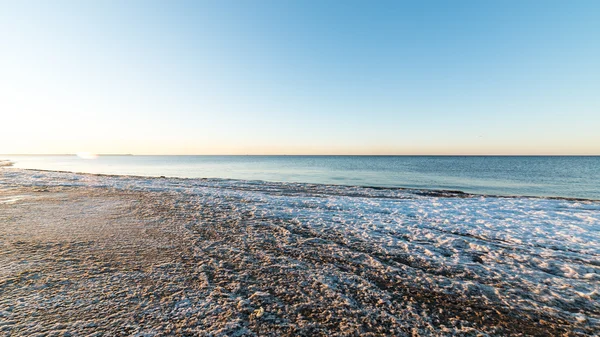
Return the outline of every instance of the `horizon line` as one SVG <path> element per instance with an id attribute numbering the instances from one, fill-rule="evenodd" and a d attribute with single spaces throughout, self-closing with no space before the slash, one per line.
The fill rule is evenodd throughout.
<path id="1" fill-rule="evenodd" d="M 412 156 L 430 156 L 443 157 L 458 156 L 483 157 L 481 156 L 496 157 L 510 156 L 517 157 L 533 156 L 548 157 L 556 156 L 558 157 L 581 156 L 586 156 L 591 157 L 600 156 L 600 154 L 135 154 L 128 153 L 124 154 L 93 154 L 96 156 L 172 156 L 324 156 L 371 156 L 375 157 Z M 78 156 L 78 153 L 52 154 L 19 153 L 17 154 L 0 154 L 0 156 Z"/>

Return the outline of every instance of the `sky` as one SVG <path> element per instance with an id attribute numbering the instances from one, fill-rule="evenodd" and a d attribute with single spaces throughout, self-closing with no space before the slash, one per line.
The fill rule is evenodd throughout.
<path id="1" fill-rule="evenodd" d="M 600 1 L 507 0 L 503 1 L 275 1 L 8 1 L 0 0 L 0 153 L 27 153 L 246 154 L 600 154 Z"/>

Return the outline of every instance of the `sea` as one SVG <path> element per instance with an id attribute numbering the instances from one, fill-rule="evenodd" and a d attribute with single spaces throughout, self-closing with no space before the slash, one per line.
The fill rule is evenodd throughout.
<path id="1" fill-rule="evenodd" d="M 14 167 L 18 168 L 118 175 L 157 176 L 189 178 L 216 178 L 255 181 L 400 188 L 435 190 L 449 190 L 475 194 L 505 196 L 529 196 L 575 198 L 600 200 L 600 156 L 284 156 L 211 156 L 207 155 L 177 156 L 105 155 L 101 156 L 83 155 L 21 156 L 0 156 L 0 159 L 12 161 Z"/>

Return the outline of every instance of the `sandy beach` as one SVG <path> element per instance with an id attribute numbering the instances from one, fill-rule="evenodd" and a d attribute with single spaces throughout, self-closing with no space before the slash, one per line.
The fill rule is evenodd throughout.
<path id="1" fill-rule="evenodd" d="M 6 168 L 0 170 L 0 336 L 353 336 L 484 335 L 591 336 L 598 333 L 600 269 L 597 235 L 599 203 L 567 200 L 490 198 L 438 194 L 434 197 L 408 191 L 338 188 L 316 185 L 254 183 L 219 180 L 126 177 L 34 171 Z M 537 223 L 555 224 L 553 239 L 560 240 L 558 210 L 568 208 L 569 221 L 580 230 L 563 229 L 572 239 L 562 247 L 542 241 L 529 231 L 525 216 L 516 212 L 523 207 L 522 202 L 536 210 Z M 461 222 L 498 221 L 506 226 L 500 234 L 487 227 L 460 232 Z M 455 215 L 467 208 L 475 219 Z M 511 215 L 501 221 L 497 208 Z M 397 220 L 392 226 L 388 218 L 393 214 Z"/>

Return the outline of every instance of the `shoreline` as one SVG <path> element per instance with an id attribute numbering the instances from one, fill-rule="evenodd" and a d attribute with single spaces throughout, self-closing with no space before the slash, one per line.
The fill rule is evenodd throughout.
<path id="1" fill-rule="evenodd" d="M 68 333 L 74 336 L 99 332 L 111 335 L 305 335 L 475 335 L 547 335 L 592 336 L 600 320 L 600 258 L 597 203 L 581 205 L 571 201 L 545 199 L 437 198 L 411 194 L 402 190 L 370 190 L 348 187 L 339 189 L 324 185 L 258 184 L 241 181 L 196 180 L 187 185 L 183 179 L 113 176 L 10 169 L 0 172 L 0 330 L 10 334 Z M 533 236 L 538 222 L 556 221 L 548 235 Z M 498 229 L 479 222 L 500 217 L 508 207 L 511 219 L 497 222 Z M 559 218 L 565 207 L 580 218 Z M 575 234 L 580 236 L 557 247 L 556 242 Z"/>
<path id="2" fill-rule="evenodd" d="M 517 199 L 521 198 L 534 199 L 563 200 L 567 201 L 588 202 L 600 202 L 600 199 L 583 198 L 575 197 L 551 196 L 521 195 L 508 195 L 496 194 L 474 193 L 457 190 L 426 188 L 396 187 L 392 187 L 372 185 L 355 185 L 296 182 L 273 181 L 263 180 L 253 180 L 226 178 L 193 178 L 173 176 L 144 175 L 122 174 L 94 173 L 73 171 L 17 168 L 12 165 L 4 166 L 19 170 L 45 172 L 52 172 L 70 174 L 112 177 L 137 178 L 142 179 L 164 179 L 185 180 L 216 181 L 247 182 L 255 182 L 269 184 L 285 184 L 315 186 L 315 185 L 324 186 L 329 186 L 345 188 L 359 188 L 379 190 L 402 191 L 410 192 L 419 195 L 433 197 L 453 197 L 476 198 L 480 197 L 489 198 L 500 198 Z"/>

